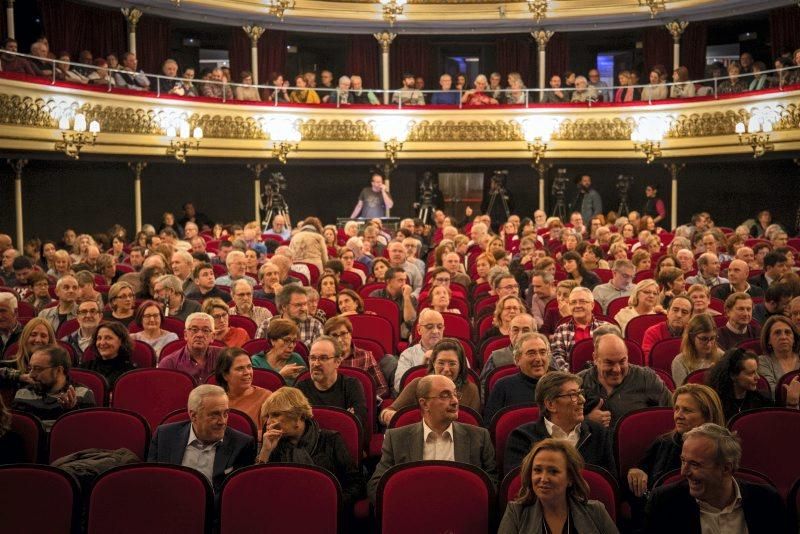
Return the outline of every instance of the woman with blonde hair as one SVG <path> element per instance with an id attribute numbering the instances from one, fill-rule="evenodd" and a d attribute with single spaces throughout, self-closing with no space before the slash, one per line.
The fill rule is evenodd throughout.
<path id="1" fill-rule="evenodd" d="M 684 383 L 688 375 L 695 370 L 711 368 L 722 356 L 723 352 L 717 344 L 717 329 L 714 320 L 707 314 L 693 316 L 684 330 L 681 345 L 681 352 L 672 360 L 672 376 L 675 384 L 680 385 Z"/>
<path id="2" fill-rule="evenodd" d="M 23 328 L 18 341 L 18 347 L 17 352 L 10 358 L 16 362 L 16 366 L 19 371 L 26 373 L 29 371 L 29 364 L 31 355 L 39 348 L 44 346 L 56 344 L 57 342 L 54 331 L 50 323 L 46 320 L 40 317 L 36 317 L 27 322 Z"/>
<path id="3" fill-rule="evenodd" d="M 503 336 L 508 336 L 510 332 L 510 324 L 512 319 L 521 313 L 525 313 L 525 309 L 523 301 L 515 295 L 508 295 L 501 298 L 497 301 L 493 315 L 492 327 L 487 330 L 480 338 L 479 345 L 484 341 L 492 337 Z"/>
<path id="4" fill-rule="evenodd" d="M 647 315 L 660 313 L 660 307 L 658 303 L 659 297 L 659 290 L 658 283 L 652 279 L 645 279 L 636 284 L 632 291 L 628 301 L 628 306 L 620 310 L 613 318 L 617 323 L 624 334 L 625 328 L 631 319 L 640 315 Z"/>

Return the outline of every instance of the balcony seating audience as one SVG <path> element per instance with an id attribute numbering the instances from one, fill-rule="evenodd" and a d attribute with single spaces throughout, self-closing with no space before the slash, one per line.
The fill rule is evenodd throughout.
<path id="1" fill-rule="evenodd" d="M 125 52 L 120 57 L 121 71 L 115 72 L 115 82 L 117 87 L 138 91 L 146 91 L 150 90 L 150 80 L 142 70 L 137 71 L 138 63 L 136 54 L 132 52 Z"/>

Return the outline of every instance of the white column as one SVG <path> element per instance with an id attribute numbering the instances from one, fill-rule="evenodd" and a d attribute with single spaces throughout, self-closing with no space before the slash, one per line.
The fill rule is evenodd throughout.
<path id="1" fill-rule="evenodd" d="M 136 52 L 136 26 L 139 20 L 142 15 L 141 11 L 135 8 L 121 8 L 121 11 L 127 21 L 128 35 L 128 51 L 135 54 Z"/>
<path id="2" fill-rule="evenodd" d="M 258 41 L 265 31 L 265 28 L 260 26 L 243 26 L 242 28 L 251 40 L 251 69 L 253 80 L 253 84 L 259 84 L 258 69 L 258 54 L 257 45 Z"/>
<path id="3" fill-rule="evenodd" d="M 537 43 L 538 55 L 538 88 L 541 90 L 545 88 L 546 80 L 546 47 L 549 40 L 554 33 L 553 31 L 537 29 L 531 32 L 531 35 Z M 539 92 L 539 101 L 542 101 L 544 97 L 544 92 Z"/>
<path id="4" fill-rule="evenodd" d="M 7 0 L 6 12 L 7 26 L 7 37 L 14 39 L 15 37 L 15 33 L 14 10 L 14 0 Z"/>
<path id="5" fill-rule="evenodd" d="M 17 248 L 20 252 L 24 250 L 24 234 L 22 198 L 22 177 L 23 169 L 29 161 L 24 159 L 14 160 L 8 160 L 8 162 L 14 171 L 15 210 L 16 226 L 16 234 Z"/>
<path id="6" fill-rule="evenodd" d="M 263 171 L 267 169 L 267 164 L 258 163 L 258 164 L 247 165 L 247 167 L 253 174 L 254 182 L 254 219 L 258 224 L 260 228 L 262 223 L 261 216 L 261 184 L 260 177 Z"/>
<path id="7" fill-rule="evenodd" d="M 534 168 L 537 172 L 539 177 L 538 181 L 539 203 L 538 209 L 545 211 L 545 184 L 547 172 L 551 165 L 547 164 L 543 161 L 541 161 L 537 164 L 533 165 Z"/>
<path id="8" fill-rule="evenodd" d="M 140 232 L 143 225 L 142 212 L 141 176 L 148 163 L 140 161 L 141 162 L 129 162 L 128 165 L 135 175 L 134 180 L 134 201 L 135 223 L 136 232 Z"/>
<path id="9" fill-rule="evenodd" d="M 380 33 L 373 34 L 381 48 L 381 66 L 383 97 L 383 103 L 387 106 L 389 103 L 390 75 L 390 55 L 389 57 L 391 43 L 395 39 L 396 34 L 388 32 L 382 32 Z"/>
<path id="10" fill-rule="evenodd" d="M 682 34 L 688 25 L 689 21 L 683 21 L 675 20 L 665 25 L 666 29 L 669 31 L 673 38 L 673 70 L 677 69 L 680 65 L 680 42 Z"/>
<path id="11" fill-rule="evenodd" d="M 671 205 L 670 216 L 671 230 L 674 230 L 678 225 L 678 174 L 685 169 L 685 164 L 680 164 L 673 163 L 669 164 L 664 164 L 665 168 L 669 171 L 671 178 L 671 193 L 670 197 Z"/>

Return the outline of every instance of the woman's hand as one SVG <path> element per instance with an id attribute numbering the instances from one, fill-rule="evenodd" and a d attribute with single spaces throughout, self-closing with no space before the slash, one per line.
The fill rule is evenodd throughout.
<path id="1" fill-rule="evenodd" d="M 783 387 L 785 391 L 786 395 L 786 406 L 792 408 L 798 408 L 798 405 L 800 405 L 800 377 L 795 376 L 789 384 L 784 384 Z"/>
<path id="2" fill-rule="evenodd" d="M 294 379 L 301 373 L 305 370 L 305 366 L 298 364 L 287 364 L 282 367 L 279 372 L 280 375 L 285 378 L 290 378 Z"/>
<path id="3" fill-rule="evenodd" d="M 628 471 L 627 478 L 629 487 L 636 497 L 640 497 L 647 491 L 648 475 L 643 471 L 637 468 L 632 468 Z"/>
<path id="4" fill-rule="evenodd" d="M 279 429 L 279 424 L 277 422 L 266 425 L 268 426 L 262 437 L 262 446 L 257 459 L 258 463 L 266 463 L 268 460 L 271 453 L 277 445 L 283 435 L 283 431 Z"/>

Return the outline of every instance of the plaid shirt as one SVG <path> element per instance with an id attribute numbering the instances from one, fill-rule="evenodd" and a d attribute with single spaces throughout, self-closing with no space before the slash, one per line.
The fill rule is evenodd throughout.
<path id="1" fill-rule="evenodd" d="M 232 306 L 229 310 L 230 315 L 238 315 L 247 317 L 251 319 L 258 325 L 262 324 L 265 321 L 272 317 L 272 314 L 269 309 L 264 307 L 258 306 L 253 306 L 249 315 L 243 314 L 239 312 L 238 308 Z"/>
<path id="2" fill-rule="evenodd" d="M 575 330 L 575 323 L 574 319 L 570 319 L 569 321 L 558 326 L 555 331 L 552 338 L 551 345 L 552 362 L 551 367 L 563 371 L 569 371 L 569 359 L 571 351 L 574 346 Z M 608 323 L 600 321 L 593 317 L 589 327 L 590 334 L 594 333 L 597 328 Z"/>
<path id="3" fill-rule="evenodd" d="M 305 320 L 300 322 L 294 321 L 299 330 L 300 340 L 309 348 L 316 338 L 323 334 L 323 328 L 322 323 L 313 317 L 310 317 Z M 267 338 L 267 330 L 270 322 L 274 317 L 285 318 L 279 315 L 270 318 L 262 322 L 257 331 L 254 339 L 263 338 Z"/>
<path id="4" fill-rule="evenodd" d="M 342 360 L 342 365 L 361 369 L 367 372 L 373 379 L 377 386 L 376 395 L 381 399 L 385 398 L 389 391 L 386 380 L 378 364 L 370 351 L 364 350 L 351 345 L 351 349 L 350 356 Z"/>

